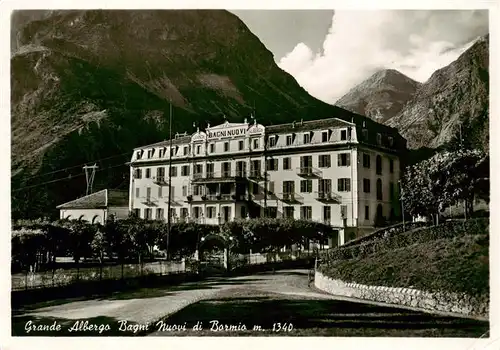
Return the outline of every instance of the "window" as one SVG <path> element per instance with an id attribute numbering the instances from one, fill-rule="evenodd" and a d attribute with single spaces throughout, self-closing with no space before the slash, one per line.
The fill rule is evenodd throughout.
<path id="1" fill-rule="evenodd" d="M 345 219 L 346 217 L 347 219 L 347 205 L 341 205 L 340 208 L 341 214 L 341 218 Z"/>
<path id="2" fill-rule="evenodd" d="M 362 132 L 362 136 L 365 141 L 369 140 L 368 139 L 368 131 L 367 129 L 363 129 Z"/>
<path id="3" fill-rule="evenodd" d="M 339 178 L 338 181 L 338 191 L 341 192 L 349 192 L 351 189 L 350 190 L 351 180 L 348 178 Z"/>
<path id="4" fill-rule="evenodd" d="M 172 218 L 176 217 L 176 210 L 175 208 L 171 208 L 170 211 L 170 217 Z"/>
<path id="5" fill-rule="evenodd" d="M 146 168 L 146 172 L 145 176 L 146 178 L 150 178 L 151 176 L 151 170 L 150 168 Z"/>
<path id="6" fill-rule="evenodd" d="M 365 207 L 365 220 L 369 220 L 369 207 L 367 204 Z"/>
<path id="7" fill-rule="evenodd" d="M 277 143 L 277 137 L 275 136 L 273 136 L 269 138 L 269 147 L 275 147 Z"/>
<path id="8" fill-rule="evenodd" d="M 392 147 L 394 143 L 394 141 L 393 137 L 388 137 L 388 143 L 390 147 Z"/>
<path id="9" fill-rule="evenodd" d="M 148 158 L 151 158 L 153 154 L 153 150 L 148 150 L 147 155 Z"/>
<path id="10" fill-rule="evenodd" d="M 151 189 L 152 188 L 148 187 L 146 189 L 146 197 L 148 201 L 150 200 L 151 196 Z"/>
<path id="11" fill-rule="evenodd" d="M 163 179 L 164 179 L 165 175 L 165 168 L 163 167 L 159 167 L 156 172 L 157 172 L 156 176 L 158 180 Z"/>
<path id="12" fill-rule="evenodd" d="M 291 158 L 289 157 L 285 157 L 287 158 L 283 158 L 283 170 L 290 170 L 291 168 Z"/>
<path id="13" fill-rule="evenodd" d="M 246 164 L 248 164 L 244 161 L 238 161 L 236 164 L 236 176 L 239 177 L 245 177 L 246 175 Z"/>
<path id="14" fill-rule="evenodd" d="M 214 153 L 215 151 L 215 145 L 216 144 L 212 143 L 210 145 L 210 153 Z"/>
<path id="15" fill-rule="evenodd" d="M 338 166 L 350 166 L 350 154 L 348 153 L 342 153 L 338 154 Z"/>
<path id="16" fill-rule="evenodd" d="M 157 208 L 156 211 L 156 219 L 159 220 L 164 220 L 164 209 L 162 208 Z"/>
<path id="17" fill-rule="evenodd" d="M 301 156 L 300 159 L 300 165 L 301 171 L 307 172 L 311 172 L 312 164 L 312 156 Z"/>
<path id="18" fill-rule="evenodd" d="M 133 176 L 137 179 L 141 179 L 142 177 L 142 169 L 135 169 L 135 176 Z"/>
<path id="19" fill-rule="evenodd" d="M 253 139 L 253 149 L 258 149 L 259 147 L 259 139 Z"/>
<path id="20" fill-rule="evenodd" d="M 320 195 L 329 194 L 332 192 L 332 180 L 330 179 L 320 179 L 318 182 L 318 191 Z"/>
<path id="21" fill-rule="evenodd" d="M 216 217 L 215 211 L 216 211 L 214 206 L 207 206 L 207 218 L 210 218 L 211 219 Z"/>
<path id="22" fill-rule="evenodd" d="M 370 179 L 368 179 L 364 178 L 363 181 L 363 191 L 366 193 L 370 193 L 371 187 L 370 189 L 371 182 L 370 184 Z"/>
<path id="23" fill-rule="evenodd" d="M 341 130 L 341 140 L 347 140 L 347 130 Z"/>
<path id="24" fill-rule="evenodd" d="M 224 152 L 228 152 L 229 150 L 229 142 L 224 142 Z"/>
<path id="25" fill-rule="evenodd" d="M 161 187 L 158 187 L 158 198 L 162 198 L 163 194 L 163 187 L 159 186 Z"/>
<path id="26" fill-rule="evenodd" d="M 183 167 L 182 165 L 181 172 L 181 176 L 189 176 L 190 174 L 190 169 L 188 165 L 184 165 Z"/>
<path id="27" fill-rule="evenodd" d="M 326 222 L 330 222 L 331 218 L 331 206 L 323 206 L 323 220 Z"/>
<path id="28" fill-rule="evenodd" d="M 136 208 L 134 208 L 133 211 L 135 217 L 139 218 L 140 216 L 140 209 Z"/>
<path id="29" fill-rule="evenodd" d="M 312 207 L 310 206 L 301 206 L 300 214 L 300 218 L 303 220 L 311 220 L 312 218 Z"/>
<path id="30" fill-rule="evenodd" d="M 171 154 L 172 157 L 176 155 L 177 151 L 177 148 L 176 147 L 172 147 L 170 150 Z"/>
<path id="31" fill-rule="evenodd" d="M 322 142 L 328 142 L 329 136 L 329 132 L 327 131 L 323 131 L 322 134 Z"/>
<path id="32" fill-rule="evenodd" d="M 377 200 L 383 200 L 382 183 L 381 179 L 378 179 L 376 185 L 376 192 Z"/>
<path id="33" fill-rule="evenodd" d="M 318 160 L 318 166 L 321 168 L 327 168 L 331 167 L 331 156 L 329 155 L 319 155 Z"/>
<path id="34" fill-rule="evenodd" d="M 224 162 L 221 164 L 222 176 L 225 177 L 230 177 L 231 175 L 231 163 L 229 162 Z"/>
<path id="35" fill-rule="evenodd" d="M 389 187 L 390 196 L 390 200 L 393 200 L 395 196 L 394 183 L 392 182 L 390 182 Z"/>
<path id="36" fill-rule="evenodd" d="M 267 159 L 267 164 L 266 169 L 269 171 L 277 171 L 278 169 L 278 159 Z"/>
<path id="37" fill-rule="evenodd" d="M 258 195 L 259 194 L 259 190 L 260 188 L 258 184 L 259 183 L 252 183 L 252 192 L 254 195 Z"/>
<path id="38" fill-rule="evenodd" d="M 381 175 L 382 173 L 382 159 L 380 155 L 377 155 L 376 160 L 376 173 L 377 175 Z"/>
<path id="39" fill-rule="evenodd" d="M 363 153 L 363 167 L 366 168 L 370 168 L 371 164 L 370 165 L 371 161 L 371 157 L 370 154 Z"/>
<path id="40" fill-rule="evenodd" d="M 188 189 L 186 185 L 182 186 L 182 196 L 185 197 L 187 196 L 187 191 Z"/>
<path id="41" fill-rule="evenodd" d="M 189 215 L 188 208 L 181 208 L 181 212 L 180 214 L 181 218 L 187 218 Z"/>
<path id="42" fill-rule="evenodd" d="M 390 159 L 389 162 L 390 173 L 393 173 L 394 171 L 394 160 L 392 159 Z"/>
<path id="43" fill-rule="evenodd" d="M 189 148 L 188 146 L 184 146 L 183 149 L 183 155 L 186 156 L 189 154 Z"/>
<path id="44" fill-rule="evenodd" d="M 239 207 L 241 208 L 241 213 L 240 211 L 241 218 L 246 218 L 247 216 L 247 208 L 244 206 Z"/>
<path id="45" fill-rule="evenodd" d="M 287 135 L 286 138 L 286 145 L 289 146 L 293 144 L 293 136 L 291 135 Z"/>
<path id="46" fill-rule="evenodd" d="M 214 163 L 208 163 L 206 166 L 206 172 L 207 172 L 206 176 L 209 177 L 213 177 L 214 175 Z M 202 175 L 203 173 L 203 165 L 201 164 L 197 164 L 196 167 L 197 174 Z"/>
<path id="47" fill-rule="evenodd" d="M 139 198 L 140 196 L 140 188 L 136 188 L 135 195 L 136 193 L 136 198 Z"/>
<path id="48" fill-rule="evenodd" d="M 201 216 L 201 207 L 200 207 L 196 206 L 198 207 L 193 207 L 194 211 L 193 216 L 194 214 L 194 218 L 200 218 Z"/>
<path id="49" fill-rule="evenodd" d="M 175 196 L 175 187 L 171 186 L 169 190 L 170 194 L 169 192 L 170 198 L 172 200 L 174 200 Z"/>
<path id="50" fill-rule="evenodd" d="M 294 218 L 294 207 L 291 206 L 283 207 L 284 211 L 283 213 L 285 218 Z"/>
<path id="51" fill-rule="evenodd" d="M 267 207 L 266 210 L 266 216 L 270 218 L 277 218 L 277 207 Z"/>
<path id="52" fill-rule="evenodd" d="M 376 137 L 377 143 L 377 145 L 381 145 L 382 141 L 382 135 L 379 133 L 378 132 Z"/>
<path id="53" fill-rule="evenodd" d="M 251 175 L 256 176 L 260 176 L 261 174 L 261 161 L 259 160 L 252 160 L 251 164 L 251 168 L 250 169 Z"/>
<path id="54" fill-rule="evenodd" d="M 295 193 L 294 185 L 294 181 L 283 181 L 283 193 L 289 194 L 290 193 Z"/>
<path id="55" fill-rule="evenodd" d="M 145 208 L 144 211 L 144 215 L 146 220 L 151 220 L 152 218 L 152 209 L 150 208 Z"/>
<path id="56" fill-rule="evenodd" d="M 141 159 L 142 157 L 143 151 L 138 151 L 136 154 L 137 159 Z"/>
<path id="57" fill-rule="evenodd" d="M 196 148 L 196 154 L 201 154 L 201 145 L 197 145 Z"/>
<path id="58" fill-rule="evenodd" d="M 198 196 L 202 195 L 202 187 L 199 185 L 194 185 L 193 188 L 193 195 Z"/>
<path id="59" fill-rule="evenodd" d="M 238 148 L 240 151 L 244 149 L 244 143 L 241 139 L 238 143 Z"/>
<path id="60" fill-rule="evenodd" d="M 303 143 L 305 144 L 309 144 L 311 141 L 311 135 L 308 131 L 308 133 L 305 133 L 303 136 Z"/>
<path id="61" fill-rule="evenodd" d="M 161 148 L 159 151 L 159 158 L 162 158 L 166 152 L 166 148 Z"/>
<path id="62" fill-rule="evenodd" d="M 177 167 L 173 166 L 175 167 L 171 167 L 170 170 L 170 176 L 172 177 L 176 177 L 177 175 Z"/>
<path id="63" fill-rule="evenodd" d="M 312 191 L 312 180 L 301 180 L 300 185 L 302 194 L 303 193 L 311 193 Z"/>

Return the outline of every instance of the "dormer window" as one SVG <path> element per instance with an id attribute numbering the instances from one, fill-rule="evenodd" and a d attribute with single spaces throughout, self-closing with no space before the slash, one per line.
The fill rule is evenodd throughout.
<path id="1" fill-rule="evenodd" d="M 329 132 L 327 131 L 323 131 L 322 134 L 322 142 L 328 142 L 329 138 Z"/>
<path id="2" fill-rule="evenodd" d="M 196 150 L 196 152 L 198 155 L 201 154 L 201 145 L 197 145 Z"/>
<path id="3" fill-rule="evenodd" d="M 341 130 L 341 140 L 347 140 L 347 130 L 343 129 L 345 130 Z"/>
<path id="4" fill-rule="evenodd" d="M 293 144 L 293 136 L 291 135 L 287 135 L 286 138 L 286 145 L 289 146 Z"/>
<path id="5" fill-rule="evenodd" d="M 183 155 L 186 156 L 189 154 L 189 148 L 188 146 L 184 146 L 183 149 Z"/>
<path id="6" fill-rule="evenodd" d="M 153 150 L 148 150 L 147 157 L 148 159 L 152 157 L 153 153 Z"/>
<path id="7" fill-rule="evenodd" d="M 137 159 L 141 159 L 142 157 L 142 151 L 138 151 L 137 154 Z"/>
<path id="8" fill-rule="evenodd" d="M 379 133 L 377 133 L 377 138 L 376 136 L 377 144 L 377 145 L 381 145 L 382 143 L 382 135 Z"/>
<path id="9" fill-rule="evenodd" d="M 394 141 L 393 137 L 388 137 L 388 142 L 390 147 L 392 147 L 394 145 Z"/>
<path id="10" fill-rule="evenodd" d="M 175 157 L 176 151 L 176 147 L 172 147 L 170 150 L 172 158 L 174 155 Z"/>
<path id="11" fill-rule="evenodd" d="M 305 144 L 309 144 L 311 141 L 311 135 L 308 131 L 308 133 L 305 133 L 303 136 L 303 143 Z"/>

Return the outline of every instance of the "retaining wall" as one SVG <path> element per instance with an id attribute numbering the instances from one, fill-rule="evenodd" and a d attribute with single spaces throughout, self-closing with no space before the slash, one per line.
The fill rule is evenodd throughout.
<path id="1" fill-rule="evenodd" d="M 340 280 L 332 279 L 317 271 L 315 273 L 315 287 L 333 295 L 356 298 L 361 299 L 392 304 L 407 306 L 426 310 L 460 314 L 466 316 L 484 319 L 488 319 L 489 311 L 489 297 L 480 298 L 480 299 L 464 294 L 441 292 L 432 293 L 408 288 L 399 288 L 379 286 L 371 286 L 354 283 L 347 283 Z"/>

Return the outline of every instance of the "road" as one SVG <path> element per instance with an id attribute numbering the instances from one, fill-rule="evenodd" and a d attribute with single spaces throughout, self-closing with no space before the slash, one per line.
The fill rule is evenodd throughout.
<path id="1" fill-rule="evenodd" d="M 278 335 L 291 336 L 380 336 L 479 337 L 487 331 L 490 325 L 486 322 L 434 315 L 417 311 L 335 297 L 308 287 L 306 270 L 287 270 L 240 277 L 222 278 L 212 278 L 199 282 L 191 282 L 176 286 L 143 289 L 115 293 L 109 296 L 85 300 L 61 300 L 42 303 L 19 310 L 13 310 L 12 319 L 13 335 L 65 336 L 134 335 L 163 336 L 270 336 Z"/>

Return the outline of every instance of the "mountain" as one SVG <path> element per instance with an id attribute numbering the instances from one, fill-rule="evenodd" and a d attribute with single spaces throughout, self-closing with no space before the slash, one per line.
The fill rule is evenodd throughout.
<path id="1" fill-rule="evenodd" d="M 99 168 L 95 178 L 94 190 L 109 188 L 128 189 L 129 170 L 125 164 L 130 158 L 133 148 L 169 138 L 169 110 L 172 105 L 172 132 L 194 132 L 193 122 L 202 128 L 208 123 L 222 123 L 225 115 L 229 121 L 239 122 L 254 112 L 258 121 L 266 125 L 293 121 L 333 117 L 362 123 L 365 118 L 313 98 L 288 74 L 276 66 L 272 54 L 235 15 L 223 10 L 148 10 L 132 11 L 76 10 L 64 11 L 16 11 L 12 17 L 11 91 L 12 179 L 12 216 L 25 218 L 56 214 L 55 206 L 85 194 L 86 184 L 82 165 L 96 162 Z"/>
<path id="2" fill-rule="evenodd" d="M 408 148 L 413 149 L 424 147 L 436 148 L 453 143 L 457 147 L 465 146 L 482 149 L 488 152 L 489 146 L 489 35 L 479 39 L 455 61 L 449 65 L 433 73 L 431 77 L 425 83 L 421 85 L 412 98 L 398 115 L 388 120 L 386 124 L 397 128 L 408 141 Z M 460 146 L 460 132 L 463 140 Z"/>
<path id="3" fill-rule="evenodd" d="M 415 81 L 396 70 L 390 69 L 379 71 L 352 89 L 335 103 L 338 106 L 381 122 L 385 122 L 399 113 L 405 105 L 407 101 L 411 99 L 421 84 Z"/>

